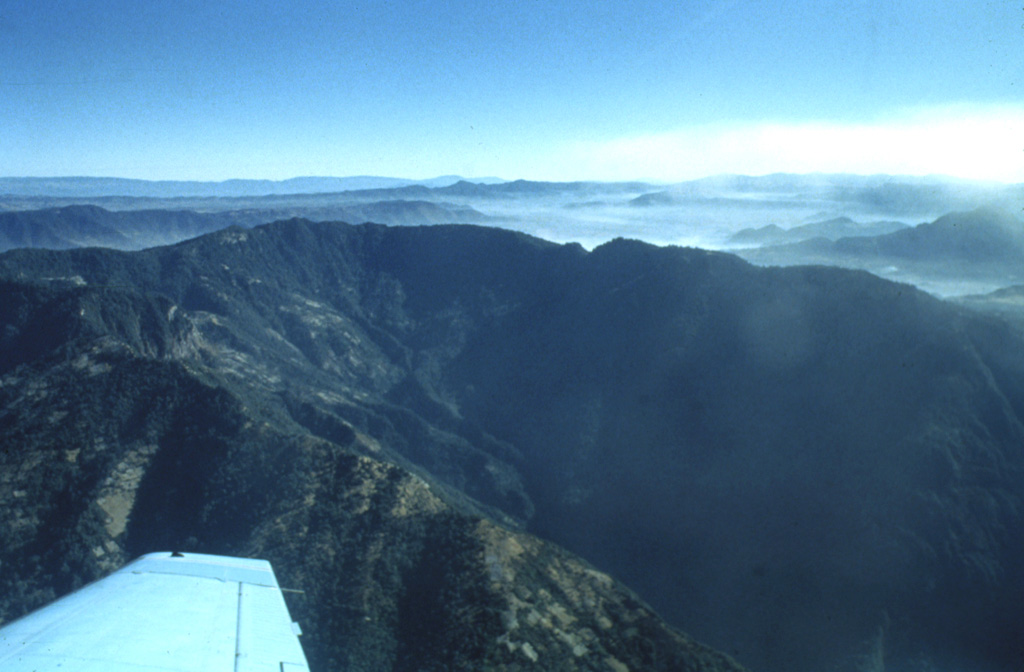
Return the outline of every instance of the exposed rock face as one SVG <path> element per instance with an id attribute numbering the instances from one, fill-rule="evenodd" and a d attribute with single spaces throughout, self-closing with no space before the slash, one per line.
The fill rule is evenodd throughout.
<path id="1" fill-rule="evenodd" d="M 672 622 L 756 669 L 796 671 L 942 665 L 946 655 L 1007 669 L 1024 654 L 1019 640 L 1024 492 L 1024 341 L 1012 329 L 863 273 L 820 268 L 758 269 L 728 255 L 615 241 L 590 253 L 508 232 L 471 227 L 391 228 L 292 221 L 249 230 L 234 228 L 179 245 L 129 254 L 95 250 L 11 252 L 0 257 L 0 330 L 0 506 L 12 515 L 0 541 L 0 614 L 8 618 L 148 550 L 173 548 L 266 556 L 286 585 L 307 590 L 294 603 L 313 662 L 325 669 L 734 669 L 736 664 L 673 630 L 611 576 L 624 581 Z M 560 543 L 586 562 L 523 531 Z"/>

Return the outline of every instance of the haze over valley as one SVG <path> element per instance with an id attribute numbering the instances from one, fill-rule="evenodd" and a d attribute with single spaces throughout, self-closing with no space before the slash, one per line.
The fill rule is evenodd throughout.
<path id="1" fill-rule="evenodd" d="M 427 225 L 456 222 L 498 226 L 557 242 L 577 242 L 590 249 L 620 236 L 652 243 L 732 251 L 757 264 L 823 264 L 859 268 L 945 296 L 983 293 L 1022 282 L 1017 227 L 1024 197 L 1024 185 L 975 182 L 935 177 L 776 174 L 761 177 L 725 176 L 675 184 L 508 181 L 492 178 L 476 182 L 452 176 L 414 182 L 390 178 L 308 178 L 279 181 L 234 180 L 222 183 L 165 183 L 85 178 L 0 180 L 0 250 L 26 246 L 61 248 L 97 245 L 129 250 L 169 243 L 232 225 L 251 226 L 296 217 L 319 221 L 374 222 L 392 225 Z M 950 212 L 973 212 L 951 223 L 932 225 Z M 339 191 L 316 191 L 339 186 L 358 187 Z M 43 195 L 46 188 L 59 195 Z"/>

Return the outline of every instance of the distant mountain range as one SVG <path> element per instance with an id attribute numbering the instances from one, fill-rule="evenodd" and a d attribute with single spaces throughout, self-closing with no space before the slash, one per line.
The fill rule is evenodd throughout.
<path id="1" fill-rule="evenodd" d="M 928 281 L 941 282 L 954 280 L 991 283 L 1000 287 L 1024 282 L 1024 221 L 1004 211 L 986 208 L 971 211 L 948 214 L 934 221 L 880 235 L 836 238 L 819 237 L 799 242 L 736 251 L 744 258 L 759 264 L 776 265 L 824 264 L 865 269 L 892 278 L 915 282 Z"/>
<path id="2" fill-rule="evenodd" d="M 1024 285 L 1013 285 L 986 294 L 961 296 L 954 299 L 960 304 L 977 311 L 997 316 L 1017 326 L 1024 334 Z"/>
<path id="3" fill-rule="evenodd" d="M 56 249 L 66 249 L 80 247 L 106 247 L 118 249 L 137 249 L 176 242 L 221 229 L 240 223 L 247 223 L 245 217 L 235 213 L 202 214 L 190 211 L 175 211 L 157 210 L 125 212 L 112 212 L 96 206 L 77 205 L 65 207 L 31 211 L 0 212 L 0 251 L 25 247 Z"/>
<path id="4" fill-rule="evenodd" d="M 750 228 L 739 231 L 727 240 L 730 245 L 756 247 L 798 242 L 818 238 L 823 238 L 834 241 L 840 238 L 885 235 L 908 227 L 906 223 L 891 221 L 860 223 L 848 217 L 840 217 L 785 229 L 773 224 L 754 229 Z"/>
<path id="5" fill-rule="evenodd" d="M 0 212 L 0 251 L 24 247 L 59 249 L 95 246 L 126 250 L 169 244 L 235 225 L 249 227 L 299 216 L 317 221 L 371 222 L 398 225 L 499 222 L 510 227 L 529 227 L 529 219 L 490 216 L 473 207 L 454 203 L 462 193 L 486 193 L 472 200 L 505 213 L 521 197 L 527 204 L 549 198 L 561 199 L 568 193 L 583 195 L 596 187 L 589 183 L 510 183 L 487 186 L 461 182 L 434 190 L 418 184 L 391 190 L 356 191 L 342 197 L 301 194 L 283 196 L 218 199 L 212 211 L 165 209 L 110 210 L 93 205 L 70 205 L 44 209 Z M 774 225 L 738 231 L 725 244 L 748 261 L 764 265 L 822 264 L 863 269 L 887 278 L 912 283 L 941 295 L 969 294 L 1024 282 L 1024 222 L 1002 210 L 984 208 L 953 214 L 913 227 L 897 221 L 858 222 L 845 216 L 784 229 Z M 134 206 L 154 202 L 176 204 L 178 200 L 132 200 Z M 395 199 L 396 190 L 409 197 L 424 196 L 438 200 Z M 617 186 L 620 195 L 637 189 L 636 183 Z"/>
<path id="6" fill-rule="evenodd" d="M 816 203 L 835 203 L 846 213 L 882 213 L 894 217 L 916 217 L 924 213 L 938 213 L 972 208 L 984 203 L 997 207 L 1013 209 L 1024 201 L 1024 185 L 977 182 L 949 178 L 882 175 L 865 176 L 849 174 L 774 174 L 762 176 L 725 175 L 700 179 L 659 188 L 636 198 L 630 204 L 634 206 L 668 208 L 689 202 L 735 200 L 752 204 L 757 202 L 794 205 Z"/>
<path id="7" fill-rule="evenodd" d="M 668 207 L 701 199 L 735 199 L 801 203 L 830 201 L 843 204 L 847 209 L 869 212 L 885 212 L 897 216 L 914 216 L 923 211 L 938 212 L 969 208 L 983 202 L 1003 207 L 1024 200 L 1024 185 L 991 184 L 938 177 L 866 176 L 839 174 L 778 174 L 762 176 L 723 175 L 669 185 L 656 185 L 638 181 L 616 182 L 549 182 L 522 180 L 508 181 L 493 177 L 473 178 L 446 176 L 423 180 L 367 176 L 345 177 L 301 177 L 278 181 L 237 179 L 218 182 L 184 181 L 153 181 L 119 178 L 71 177 L 0 177 L 0 203 L 18 198 L 72 198 L 76 199 L 125 198 L 233 198 L 362 192 L 376 200 L 425 196 L 481 198 L 567 194 L 631 193 L 631 205 Z"/>
<path id="8" fill-rule="evenodd" d="M 930 221 L 950 211 L 965 211 L 981 206 L 1017 213 L 1024 204 L 1024 185 L 998 185 L 938 178 L 883 176 L 781 174 L 762 176 L 722 176 L 668 185 L 639 182 L 555 182 L 522 180 L 502 181 L 491 178 L 467 180 L 452 176 L 420 181 L 391 178 L 299 178 L 277 182 L 234 180 L 221 183 L 167 182 L 89 178 L 0 178 L 0 212 L 50 209 L 74 205 L 95 205 L 111 211 L 140 210 L 194 211 L 206 214 L 239 210 L 239 222 L 262 223 L 295 217 L 326 221 L 374 221 L 391 224 L 471 223 L 497 225 L 558 241 L 578 241 L 590 248 L 618 237 L 636 238 L 660 244 L 689 244 L 714 249 L 795 241 L 815 232 L 800 228 L 813 223 L 819 234 L 835 239 L 849 235 L 875 235 L 888 230 L 864 228 L 871 224 Z M 742 229 L 765 229 L 743 242 L 729 239 Z M 860 230 L 842 230 L 843 218 L 861 223 Z M 772 223 L 793 233 L 785 234 L 765 227 Z"/>
<path id="9" fill-rule="evenodd" d="M 154 547 L 267 556 L 286 585 L 306 591 L 291 597 L 314 668 L 376 670 L 681 670 L 739 672 L 738 663 L 682 634 L 676 626 L 758 671 L 1015 669 L 1024 658 L 1024 542 L 1024 337 L 1016 327 L 864 272 L 822 267 L 759 268 L 728 254 L 617 239 L 589 251 L 504 230 L 471 226 L 387 227 L 292 220 L 249 228 L 235 226 L 171 246 L 138 251 L 21 249 L 0 255 L 0 484 L 0 618 L 9 619 Z M 941 220 L 925 232 L 954 233 L 977 215 Z"/>
<path id="10" fill-rule="evenodd" d="M 81 197 L 124 196 L 158 198 L 181 197 L 236 197 L 278 194 L 326 193 L 372 189 L 386 189 L 414 185 L 441 187 L 454 184 L 464 179 L 458 176 L 445 176 L 424 180 L 366 176 L 349 177 L 300 177 L 277 181 L 267 180 L 234 179 L 216 182 L 192 181 L 155 181 L 119 178 L 83 177 L 0 177 L 0 195 L 20 196 Z M 474 182 L 486 184 L 501 183 L 499 177 L 474 178 Z"/>
<path id="11" fill-rule="evenodd" d="M 54 249 L 68 249 L 78 247 L 105 247 L 124 250 L 133 250 L 174 243 L 235 225 L 247 227 L 292 217 L 299 213 L 310 219 L 382 223 L 396 225 L 414 225 L 448 223 L 479 223 L 491 220 L 472 208 L 440 205 L 432 202 L 391 200 L 335 206 L 314 204 L 307 207 L 230 210 L 203 213 L 186 210 L 146 210 L 112 211 L 93 205 L 75 205 L 37 210 L 0 212 L 0 251 L 24 247 Z"/>

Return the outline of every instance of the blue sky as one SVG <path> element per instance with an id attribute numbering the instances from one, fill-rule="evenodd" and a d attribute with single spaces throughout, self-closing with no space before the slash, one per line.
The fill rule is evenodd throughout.
<path id="1" fill-rule="evenodd" d="M 444 174 L 540 179 L 685 179 L 726 172 L 760 174 L 778 171 L 939 174 L 1024 182 L 1024 5 L 1018 2 L 888 0 L 603 2 L 549 0 L 288 2 L 261 0 L 230 1 L 0 0 L 0 175 L 95 175 L 161 179 L 285 178 L 301 175 L 383 175 L 423 178 Z"/>

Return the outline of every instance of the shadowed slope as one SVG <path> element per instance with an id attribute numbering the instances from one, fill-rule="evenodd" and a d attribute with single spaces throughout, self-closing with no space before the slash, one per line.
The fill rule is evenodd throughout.
<path id="1" fill-rule="evenodd" d="M 338 446 L 392 474 L 416 473 L 465 525 L 487 518 L 529 527 L 624 580 L 668 618 L 759 670 L 851 669 L 871 657 L 896 665 L 941 664 L 947 654 L 1007 667 L 1022 655 L 1016 636 L 1020 599 L 1022 480 L 1024 345 L 1015 331 L 866 273 L 822 268 L 759 269 L 729 255 L 616 241 L 587 253 L 577 246 L 557 246 L 516 233 L 472 227 L 387 228 L 292 221 L 249 230 L 234 228 L 179 245 L 131 254 L 91 251 L 11 253 L 0 257 L 0 274 L 17 278 L 82 278 L 84 296 L 118 291 L 89 285 L 126 286 L 139 305 L 165 307 L 169 327 L 149 330 L 172 343 L 145 356 L 181 366 L 209 386 L 239 399 L 257 429 L 262 421 L 301 446 Z M 375 531 L 399 522 L 379 517 L 392 503 L 362 509 L 355 548 L 372 550 Z M 450 576 L 424 558 L 409 565 L 416 576 Z M 332 522 L 317 553 L 339 552 Z M 359 491 L 331 479 L 323 497 Z M 521 640 L 509 634 L 502 645 L 531 659 Z M 331 515 L 307 503 L 294 516 Z M 422 635 L 409 623 L 394 645 Z M 348 608 L 350 593 L 334 593 L 339 610 Z M 155 513 L 170 510 L 159 500 L 145 500 Z M 426 592 L 410 608 L 437 598 Z M 303 529 L 285 517 L 281 529 Z M 282 554 L 300 552 L 281 541 Z"/>

